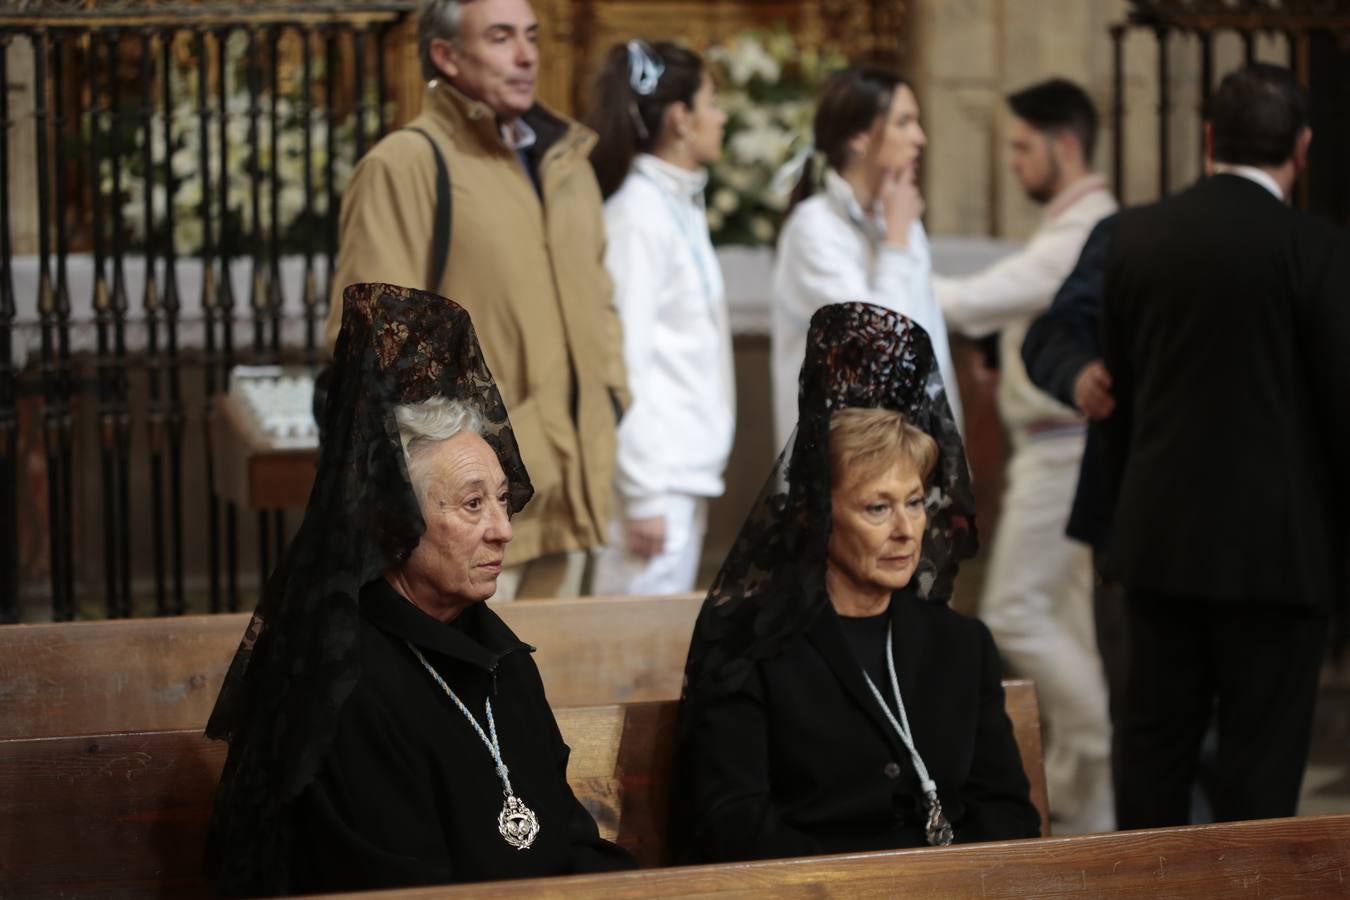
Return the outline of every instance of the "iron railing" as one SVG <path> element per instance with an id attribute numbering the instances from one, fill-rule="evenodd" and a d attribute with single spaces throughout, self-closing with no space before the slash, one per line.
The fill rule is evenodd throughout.
<path id="1" fill-rule="evenodd" d="M 1112 27 L 1113 57 L 1113 183 L 1117 195 L 1126 201 L 1126 169 L 1128 155 L 1125 142 L 1126 96 L 1125 44 L 1129 33 L 1148 32 L 1157 44 L 1157 141 L 1156 168 L 1158 193 L 1163 196 L 1178 187 L 1173 170 L 1173 67 L 1177 36 L 1191 36 L 1199 72 L 1199 101 L 1193 119 L 1196 130 L 1203 129 L 1203 109 L 1216 85 L 1215 42 L 1220 35 L 1233 34 L 1240 38 L 1244 61 L 1256 61 L 1258 37 L 1269 36 L 1283 46 L 1280 61 L 1295 71 L 1311 94 L 1315 149 L 1308 174 L 1301 182 L 1298 205 L 1350 225 L 1350 187 L 1346 183 L 1346 159 L 1350 158 L 1350 133 L 1346 127 L 1346 104 L 1350 97 L 1350 0 L 1132 0 L 1132 9 L 1126 21 Z M 1204 137 L 1197 142 L 1203 168 Z"/>
<path id="2" fill-rule="evenodd" d="M 204 4 L 20 0 L 0 14 L 0 621 L 17 621 L 24 593 L 34 593 L 31 559 L 45 554 L 51 615 L 59 620 L 101 608 L 111 617 L 147 611 L 181 613 L 193 606 L 214 611 L 239 609 L 241 511 L 212 490 L 215 461 L 206 430 L 207 406 L 239 362 L 279 362 L 285 357 L 315 363 L 336 251 L 336 217 L 343 175 L 390 123 L 385 52 L 414 2 Z M 36 258 L 14 253 L 11 180 L 21 125 L 33 134 L 30 158 L 36 183 Z M 265 511 L 251 524 L 258 540 L 258 575 L 268 572 L 287 535 L 281 511 Z M 14 117 L 9 62 L 27 43 L 31 58 L 32 113 Z M 91 492 L 97 499 L 99 534 L 90 542 L 82 508 Z M 21 447 L 21 431 L 42 446 Z M 205 542 L 192 538 L 205 518 Z"/>

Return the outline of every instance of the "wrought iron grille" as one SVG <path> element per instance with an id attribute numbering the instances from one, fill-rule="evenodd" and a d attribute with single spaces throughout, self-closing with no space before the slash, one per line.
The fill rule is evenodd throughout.
<path id="1" fill-rule="evenodd" d="M 1223 33 L 1239 36 L 1245 62 L 1256 61 L 1259 36 L 1274 37 L 1283 44 L 1284 63 L 1294 70 L 1310 92 L 1315 139 L 1309 174 L 1301 182 L 1298 205 L 1350 225 L 1350 176 L 1344 161 L 1350 157 L 1350 132 L 1345 111 L 1350 105 L 1350 0 L 1134 0 L 1127 20 L 1111 28 L 1113 47 L 1113 182 L 1118 197 L 1125 198 L 1127 153 L 1125 143 L 1125 42 L 1131 32 L 1150 32 L 1157 43 L 1157 185 L 1160 196 L 1176 187 L 1172 166 L 1172 65 L 1178 49 L 1174 38 L 1189 37 L 1198 57 L 1200 100 L 1194 127 L 1203 128 L 1202 111 L 1216 83 L 1215 40 Z M 1197 142 L 1203 157 L 1205 141 Z"/>
<path id="2" fill-rule="evenodd" d="M 216 463 L 206 431 L 207 405 L 238 362 L 316 361 L 336 249 L 336 215 L 345 173 L 391 123 L 386 55 L 407 45 L 405 23 L 415 3 L 189 3 L 12 0 L 0 15 L 0 621 L 17 621 L 24 596 L 42 592 L 56 620 L 103 611 L 109 616 L 240 608 L 240 533 L 250 528 L 258 541 L 258 574 L 267 573 L 285 541 L 286 523 L 280 511 L 259 512 L 252 522 L 211 489 Z M 36 255 L 15 254 L 11 200 L 15 157 L 23 152 L 36 165 Z M 11 57 L 31 57 L 32 112 L 12 116 Z M 33 135 L 29 149 L 14 143 L 20 129 Z"/>

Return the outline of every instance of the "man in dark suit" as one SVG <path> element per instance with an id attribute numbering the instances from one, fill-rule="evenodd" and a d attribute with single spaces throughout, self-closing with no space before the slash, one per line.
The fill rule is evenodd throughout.
<path id="1" fill-rule="evenodd" d="M 1215 708 L 1219 743 L 1212 773 L 1214 814 L 1217 821 L 1292 815 L 1296 809 L 1331 609 L 1343 592 L 1346 552 L 1346 463 L 1350 456 L 1350 252 L 1344 233 L 1290 210 L 1285 201 L 1305 164 L 1311 136 L 1304 93 L 1288 69 L 1254 64 L 1227 76 L 1211 99 L 1206 132 L 1213 174 L 1177 196 L 1118 215 L 1106 256 L 1103 331 L 1105 356 L 1117 407 L 1107 426 L 1107 445 L 1117 500 L 1105 568 L 1127 588 L 1131 653 L 1121 749 L 1118 817 L 1121 828 L 1184 825 L 1200 742 Z"/>

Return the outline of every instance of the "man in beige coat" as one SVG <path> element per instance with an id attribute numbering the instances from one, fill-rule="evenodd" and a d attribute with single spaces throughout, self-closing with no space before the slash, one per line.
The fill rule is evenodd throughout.
<path id="1" fill-rule="evenodd" d="M 617 420 L 627 401 L 619 325 L 603 260 L 604 236 L 602 197 L 588 161 L 594 133 L 535 102 L 538 23 L 527 0 L 428 0 L 419 19 L 419 54 L 428 83 L 422 113 L 409 124 L 429 134 L 445 159 L 452 185 L 453 225 L 447 263 L 439 283 L 430 285 L 436 200 L 436 164 L 428 139 L 412 130 L 397 131 L 380 141 L 359 163 L 342 201 L 338 263 L 326 330 L 330 349 L 341 324 L 341 291 L 351 283 L 378 281 L 428 288 L 463 305 L 470 312 L 489 365 L 499 385 L 536 492 L 517 520 L 497 596 L 574 596 L 579 593 L 587 549 L 603 543 L 610 502 Z"/>

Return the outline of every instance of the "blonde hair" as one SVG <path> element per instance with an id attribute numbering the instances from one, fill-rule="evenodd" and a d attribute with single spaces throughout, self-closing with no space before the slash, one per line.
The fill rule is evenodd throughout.
<path id="1" fill-rule="evenodd" d="M 898 461 L 910 463 L 926 483 L 937 464 L 939 453 L 936 441 L 929 435 L 908 422 L 902 413 L 891 409 L 850 407 L 833 412 L 830 421 L 829 459 L 831 484 L 838 485 L 855 478 L 869 479 L 881 475 Z"/>

